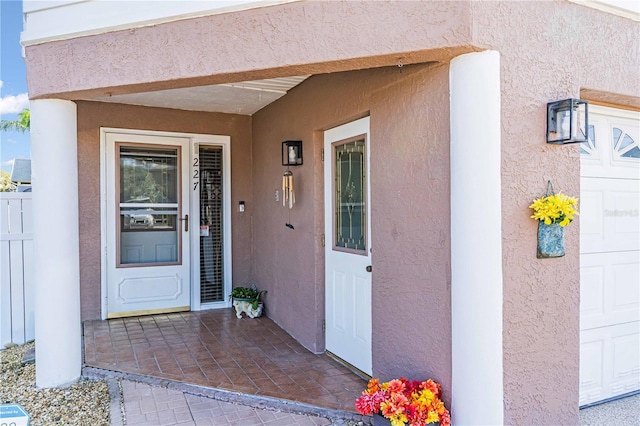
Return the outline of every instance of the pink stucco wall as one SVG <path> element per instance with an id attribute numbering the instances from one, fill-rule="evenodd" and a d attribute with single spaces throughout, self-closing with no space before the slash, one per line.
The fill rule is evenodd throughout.
<path id="1" fill-rule="evenodd" d="M 471 46 L 471 8 L 468 2 L 406 2 L 395 8 L 384 2 L 297 2 L 285 5 L 191 19 L 99 35 L 59 41 L 27 47 L 26 61 L 28 69 L 34 71 L 28 75 L 30 98 L 46 97 L 52 94 L 72 99 L 240 81 L 283 76 L 304 75 L 394 65 L 401 61 L 405 64 L 447 59 L 475 49 Z"/>
<path id="2" fill-rule="evenodd" d="M 81 308 L 83 320 L 100 318 L 101 301 L 100 212 L 100 127 L 226 135 L 231 136 L 232 205 L 237 205 L 239 200 L 247 202 L 247 215 L 232 209 L 233 273 L 234 282 L 239 285 L 249 283 L 251 272 L 251 229 L 250 216 L 252 201 L 251 148 L 251 117 L 239 115 L 197 112 L 114 104 L 79 101 L 78 106 L 78 149 L 79 199 Z"/>
<path id="3" fill-rule="evenodd" d="M 324 252 L 320 237 L 324 230 L 323 164 L 321 160 L 322 134 L 324 130 L 370 113 L 372 259 L 373 375 L 389 378 L 396 376 L 435 377 L 450 389 L 451 371 L 450 353 L 451 349 L 449 213 L 449 146 L 440 142 L 448 139 L 448 65 L 421 65 L 314 76 L 285 96 L 253 116 L 254 154 L 254 280 L 267 290 L 268 315 L 310 349 L 317 352 L 325 349 L 321 323 L 324 318 Z M 290 211 L 274 200 L 274 191 L 279 188 L 283 168 L 280 164 L 280 142 L 288 139 L 303 139 L 305 157 L 303 166 L 293 168 L 297 191 L 295 207 Z M 422 318 L 427 315 L 432 326 L 416 329 L 410 318 Z M 289 221 L 296 226 L 293 232 L 283 225 Z M 403 356 L 397 356 L 401 345 Z"/>
<path id="4" fill-rule="evenodd" d="M 446 217 L 432 218 L 430 214 L 446 213 L 441 204 L 429 205 L 434 193 L 446 198 L 448 127 L 445 64 L 460 53 L 488 49 L 500 51 L 502 91 L 502 156 L 504 303 L 504 374 L 505 424 L 573 424 L 577 422 L 579 351 L 579 219 L 567 229 L 567 257 L 539 261 L 535 256 L 536 227 L 526 206 L 541 193 L 548 178 L 564 193 L 579 195 L 579 158 L 577 146 L 552 146 L 544 143 L 546 102 L 571 96 L 640 108 L 640 78 L 637 71 L 638 23 L 561 0 L 545 2 L 301 2 L 27 47 L 26 56 L 30 96 L 73 99 L 289 75 L 317 74 L 437 60 L 442 66 L 383 81 L 388 70 L 361 74 L 371 81 L 355 81 L 352 74 L 313 77 L 277 104 L 255 115 L 252 142 L 243 146 L 265 157 L 245 165 L 254 171 L 244 179 L 257 185 L 241 198 L 253 201 L 254 214 L 266 222 L 254 222 L 256 247 L 264 247 L 271 237 L 282 254 L 288 254 L 312 269 L 274 267 L 263 253 L 253 252 L 254 271 L 249 275 L 271 288 L 268 304 L 271 315 L 309 346 L 320 351 L 321 270 L 318 264 L 322 252 L 316 237 L 322 232 L 320 170 L 316 160 L 299 171 L 301 200 L 292 213 L 298 238 L 286 233 L 272 197 L 280 170 L 272 146 L 284 139 L 300 137 L 317 158 L 323 128 L 372 112 L 372 153 L 383 158 L 372 159 L 372 196 L 374 235 L 386 244 L 374 249 L 375 281 L 381 288 L 374 291 L 374 370 L 382 375 L 413 371 L 448 376 L 448 365 L 438 354 L 432 365 L 421 361 L 448 342 L 449 329 L 438 327 L 448 308 L 424 306 L 422 318 L 401 320 L 396 307 L 421 283 L 435 290 L 432 304 L 448 304 L 445 255 L 449 230 Z M 191 120 L 198 113 L 180 113 L 141 121 L 127 116 L 111 124 L 112 107 L 85 105 L 94 110 L 92 125 L 79 130 L 79 155 L 89 157 L 97 171 L 97 153 L 86 153 L 83 140 L 95 140 L 97 125 L 144 127 L 164 130 L 168 127 L 194 132 L 204 124 Z M 275 296 L 285 284 L 296 302 L 312 301 L 313 318 L 303 320 L 313 332 L 302 334 Z M 81 184 L 81 198 L 89 197 L 87 211 L 96 213 L 96 175 L 80 162 L 81 174 L 91 185 Z M 394 172 L 411 181 L 406 191 L 412 195 L 408 209 L 397 209 L 397 203 L 406 199 L 389 183 Z M 287 121 L 275 111 L 291 111 L 297 106 L 318 104 L 318 114 L 295 112 L 301 122 Z M 335 86 L 354 88 L 332 108 L 323 99 Z M 94 227 L 82 218 L 81 231 L 93 230 L 80 244 L 88 244 L 99 257 Z M 409 226 L 413 221 L 420 230 L 433 226 L 427 239 L 417 239 Z M 83 273 L 83 279 L 97 280 L 95 265 Z M 436 123 L 430 127 L 415 112 L 422 110 Z M 429 342 L 414 343 L 415 335 L 433 337 Z M 410 246 L 398 247 L 403 238 L 409 238 Z M 274 120 L 280 125 L 268 127 L 267 120 Z M 395 125 L 391 120 L 403 120 L 404 126 Z M 397 222 L 384 224 L 383 216 Z M 420 153 L 410 156 L 408 147 Z M 84 120 L 81 102 L 78 115 Z"/>
<path id="5" fill-rule="evenodd" d="M 505 402 L 505 422 L 509 424 L 568 424 L 576 422 L 578 404 L 580 263 L 579 254 L 580 219 L 567 228 L 567 255 L 559 259 L 536 260 L 536 223 L 529 219 L 530 211 L 527 207 L 531 200 L 543 194 L 547 179 L 552 180 L 556 189 L 575 196 L 580 194 L 578 146 L 556 146 L 545 144 L 546 101 L 581 96 L 581 88 L 595 88 L 608 93 L 620 103 L 640 105 L 640 76 L 634 56 L 639 49 L 638 23 L 565 2 L 503 2 L 497 3 L 473 2 L 476 44 L 499 50 L 501 55 L 502 95 L 502 188 L 504 303 L 503 307 L 504 329 L 503 339 Z"/>

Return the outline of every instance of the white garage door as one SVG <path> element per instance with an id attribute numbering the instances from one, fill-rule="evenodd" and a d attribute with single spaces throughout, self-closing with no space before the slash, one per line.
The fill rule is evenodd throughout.
<path id="1" fill-rule="evenodd" d="M 640 122 L 640 113 L 596 106 L 589 106 L 589 143 L 581 146 L 580 246 L 581 258 L 581 295 L 580 406 L 586 405 L 640 390 Z"/>

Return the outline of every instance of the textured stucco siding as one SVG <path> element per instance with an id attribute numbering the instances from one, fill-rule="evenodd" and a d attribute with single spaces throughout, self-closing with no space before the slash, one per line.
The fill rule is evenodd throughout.
<path id="1" fill-rule="evenodd" d="M 79 187 L 80 267 L 80 288 L 82 320 L 101 318 L 100 196 L 100 127 L 177 132 L 226 135 L 231 137 L 231 174 L 232 186 L 231 202 L 234 207 L 241 200 L 252 206 L 251 178 L 251 117 L 238 115 L 196 112 L 135 106 L 81 101 L 78 105 L 78 165 Z M 240 213 L 232 208 L 232 236 L 233 280 L 239 285 L 248 283 L 251 275 L 251 225 L 249 215 Z"/>
<path id="2" fill-rule="evenodd" d="M 470 7 L 468 2 L 406 2 L 397 6 L 382 2 L 298 2 L 285 5 L 191 19 L 152 26 L 25 47 L 30 98 L 47 97 L 55 93 L 60 97 L 74 99 L 126 93 L 294 75 L 304 75 L 394 65 L 400 61 L 406 64 L 449 58 L 470 50 Z"/>
<path id="3" fill-rule="evenodd" d="M 374 375 L 383 377 L 408 376 L 419 378 L 435 377 L 450 389 L 451 372 L 449 193 L 449 164 L 448 137 L 448 66 L 421 65 L 314 76 L 287 95 L 253 116 L 254 154 L 254 280 L 268 290 L 266 304 L 269 316 L 315 353 L 325 349 L 321 324 L 324 314 L 324 249 L 321 244 L 324 222 L 323 164 L 321 158 L 323 131 L 370 113 L 371 178 L 373 363 Z M 302 139 L 304 144 L 304 166 L 292 168 L 296 184 L 296 205 L 291 211 L 275 201 L 274 194 L 279 187 L 284 169 L 280 164 L 280 142 L 288 139 Z M 431 327 L 422 327 L 419 319 L 427 314 Z M 293 232 L 284 226 L 288 221 L 295 225 Z M 325 152 L 325 161 L 330 161 L 330 154 Z M 402 356 L 398 356 L 398 347 L 402 347 Z"/>
<path id="4" fill-rule="evenodd" d="M 639 102 L 640 88 L 638 23 L 566 2 L 503 2 L 490 4 L 477 2 L 473 4 L 474 38 L 477 45 L 498 49 L 501 55 L 502 103 L 502 189 L 504 294 L 503 317 L 505 424 L 575 424 L 578 414 L 580 261 L 579 256 L 580 219 L 566 229 L 566 256 L 554 259 L 536 259 L 537 223 L 530 219 L 529 203 L 544 193 L 547 180 L 551 180 L 556 190 L 574 196 L 580 195 L 580 161 L 578 145 L 558 146 L 545 144 L 546 102 L 572 97 L 581 98 L 581 88 L 598 88 L 623 104 Z"/>

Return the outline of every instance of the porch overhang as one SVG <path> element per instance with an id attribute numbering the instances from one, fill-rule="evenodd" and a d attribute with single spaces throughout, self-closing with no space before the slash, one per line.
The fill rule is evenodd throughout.
<path id="1" fill-rule="evenodd" d="M 126 94 L 222 84 L 292 76 L 298 76 L 437 61 L 445 62 L 461 54 L 485 49 L 473 46 L 472 2 L 407 2 L 389 7 L 383 3 L 329 2 L 294 2 L 283 5 L 200 17 L 144 27 L 26 46 L 25 50 L 30 98 L 94 99 Z M 242 30 L 242 37 L 238 37 L 238 28 L 252 28 L 251 32 Z M 321 23 L 312 16 L 324 16 Z"/>

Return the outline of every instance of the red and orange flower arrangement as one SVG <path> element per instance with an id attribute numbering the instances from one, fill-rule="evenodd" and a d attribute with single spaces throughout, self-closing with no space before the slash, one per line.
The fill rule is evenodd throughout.
<path id="1" fill-rule="evenodd" d="M 450 415 L 440 398 L 441 394 L 441 386 L 436 382 L 430 379 L 422 382 L 416 381 L 410 381 L 405 378 L 395 379 L 388 382 L 380 383 L 378 379 L 373 378 L 369 382 L 367 388 L 355 402 L 356 409 L 362 415 L 379 414 L 388 419 L 392 426 L 420 426 L 431 423 L 439 422 L 441 426 L 450 426 L 451 422 Z"/>

